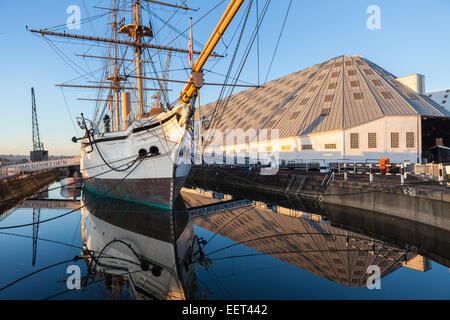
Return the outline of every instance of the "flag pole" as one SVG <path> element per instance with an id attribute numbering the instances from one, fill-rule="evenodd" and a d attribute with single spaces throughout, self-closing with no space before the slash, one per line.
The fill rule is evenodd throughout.
<path id="1" fill-rule="evenodd" d="M 191 68 L 192 70 L 193 66 L 193 42 L 192 25 L 192 17 L 190 17 L 190 30 L 189 47 L 189 65 Z"/>

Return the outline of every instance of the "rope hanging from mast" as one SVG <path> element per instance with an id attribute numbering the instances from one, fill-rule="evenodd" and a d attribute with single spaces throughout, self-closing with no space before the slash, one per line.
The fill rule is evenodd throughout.
<path id="1" fill-rule="evenodd" d="M 180 97 L 181 103 L 190 103 L 191 99 L 198 90 L 203 84 L 202 69 L 213 50 L 236 14 L 242 4 L 244 0 L 231 0 L 228 6 L 216 27 L 193 67 L 192 74 L 188 82 L 185 86 L 182 92 Z"/>

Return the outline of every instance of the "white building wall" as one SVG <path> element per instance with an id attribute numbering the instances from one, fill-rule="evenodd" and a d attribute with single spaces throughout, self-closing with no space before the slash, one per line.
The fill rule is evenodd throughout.
<path id="1" fill-rule="evenodd" d="M 420 136 L 420 128 L 419 130 L 420 119 L 416 116 L 404 117 L 406 116 L 394 116 L 392 117 L 387 117 L 350 129 L 346 130 L 346 147 L 345 158 L 350 159 L 356 159 L 359 161 L 372 162 L 377 161 L 382 158 L 388 158 L 393 162 L 404 162 L 402 161 L 418 162 L 420 158 L 421 145 L 419 140 Z M 352 149 L 350 143 L 350 133 L 359 133 L 359 148 Z M 377 144 L 375 148 L 369 148 L 368 143 L 368 133 L 376 133 Z M 398 133 L 399 137 L 399 147 L 394 149 L 391 145 L 391 133 Z M 414 147 L 407 147 L 406 138 L 408 132 L 414 133 Z"/>
<path id="2" fill-rule="evenodd" d="M 419 162 L 421 146 L 420 137 L 420 118 L 416 116 L 393 116 L 383 118 L 343 131 L 337 131 L 319 134 L 291 137 L 258 143 L 240 144 L 228 149 L 226 163 L 232 164 L 237 160 L 244 164 L 244 157 L 254 158 L 253 162 L 273 156 L 280 161 L 313 162 L 325 163 L 336 162 L 377 162 L 383 158 L 389 158 L 391 163 L 407 161 L 412 162 Z M 205 149 L 204 161 L 208 163 L 222 163 L 225 148 L 218 144 Z M 399 134 L 399 148 L 391 148 L 391 131 Z M 368 133 L 376 133 L 376 148 L 368 148 Z M 351 148 L 351 133 L 357 133 L 359 137 L 359 148 Z M 407 147 L 406 142 L 407 133 L 414 133 L 414 147 Z M 312 150 L 302 150 L 302 145 L 312 145 Z M 332 149 L 327 149 L 325 145 L 336 146 Z"/>

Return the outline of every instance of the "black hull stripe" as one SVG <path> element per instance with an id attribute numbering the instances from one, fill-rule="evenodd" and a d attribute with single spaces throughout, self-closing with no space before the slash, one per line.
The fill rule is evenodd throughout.
<path id="1" fill-rule="evenodd" d="M 143 131 L 157 127 L 161 124 L 163 124 L 167 122 L 177 115 L 177 121 L 182 116 L 177 113 L 174 113 L 168 117 L 164 119 L 159 122 L 149 125 L 133 129 L 132 133 L 135 133 Z"/>

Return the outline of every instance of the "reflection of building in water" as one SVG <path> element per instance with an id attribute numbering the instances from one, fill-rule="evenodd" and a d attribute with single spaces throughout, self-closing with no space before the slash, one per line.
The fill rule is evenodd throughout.
<path id="1" fill-rule="evenodd" d="M 232 199 L 232 196 L 226 194 L 204 190 L 199 188 L 194 189 L 186 188 L 181 189 L 181 194 L 185 203 L 188 208 L 202 206 L 220 202 L 224 200 L 228 200 Z"/>
<path id="2" fill-rule="evenodd" d="M 264 203 L 255 202 L 253 207 L 226 210 L 193 218 L 194 224 L 242 244 L 325 278 L 346 286 L 366 286 L 368 277 L 373 273 L 367 273 L 367 268 L 371 265 L 379 265 L 382 278 L 403 266 L 426 272 L 430 267 L 429 260 L 410 252 L 405 251 L 364 235 L 334 227 L 321 221 L 321 216 L 276 206 L 267 207 Z M 209 257 L 214 261 L 214 254 Z"/>
<path id="3" fill-rule="evenodd" d="M 89 269 L 105 278 L 110 288 L 114 288 L 113 281 L 119 278 L 127 280 L 133 296 L 138 299 L 189 299 L 195 297 L 196 291 L 196 280 L 194 271 L 190 261 L 190 256 L 194 235 L 191 221 L 182 200 L 177 201 L 173 212 L 168 210 L 154 208 L 117 200 L 96 198 L 92 195 L 85 193 L 82 203 L 87 205 L 82 210 L 82 237 L 85 250 L 83 251 Z"/>

